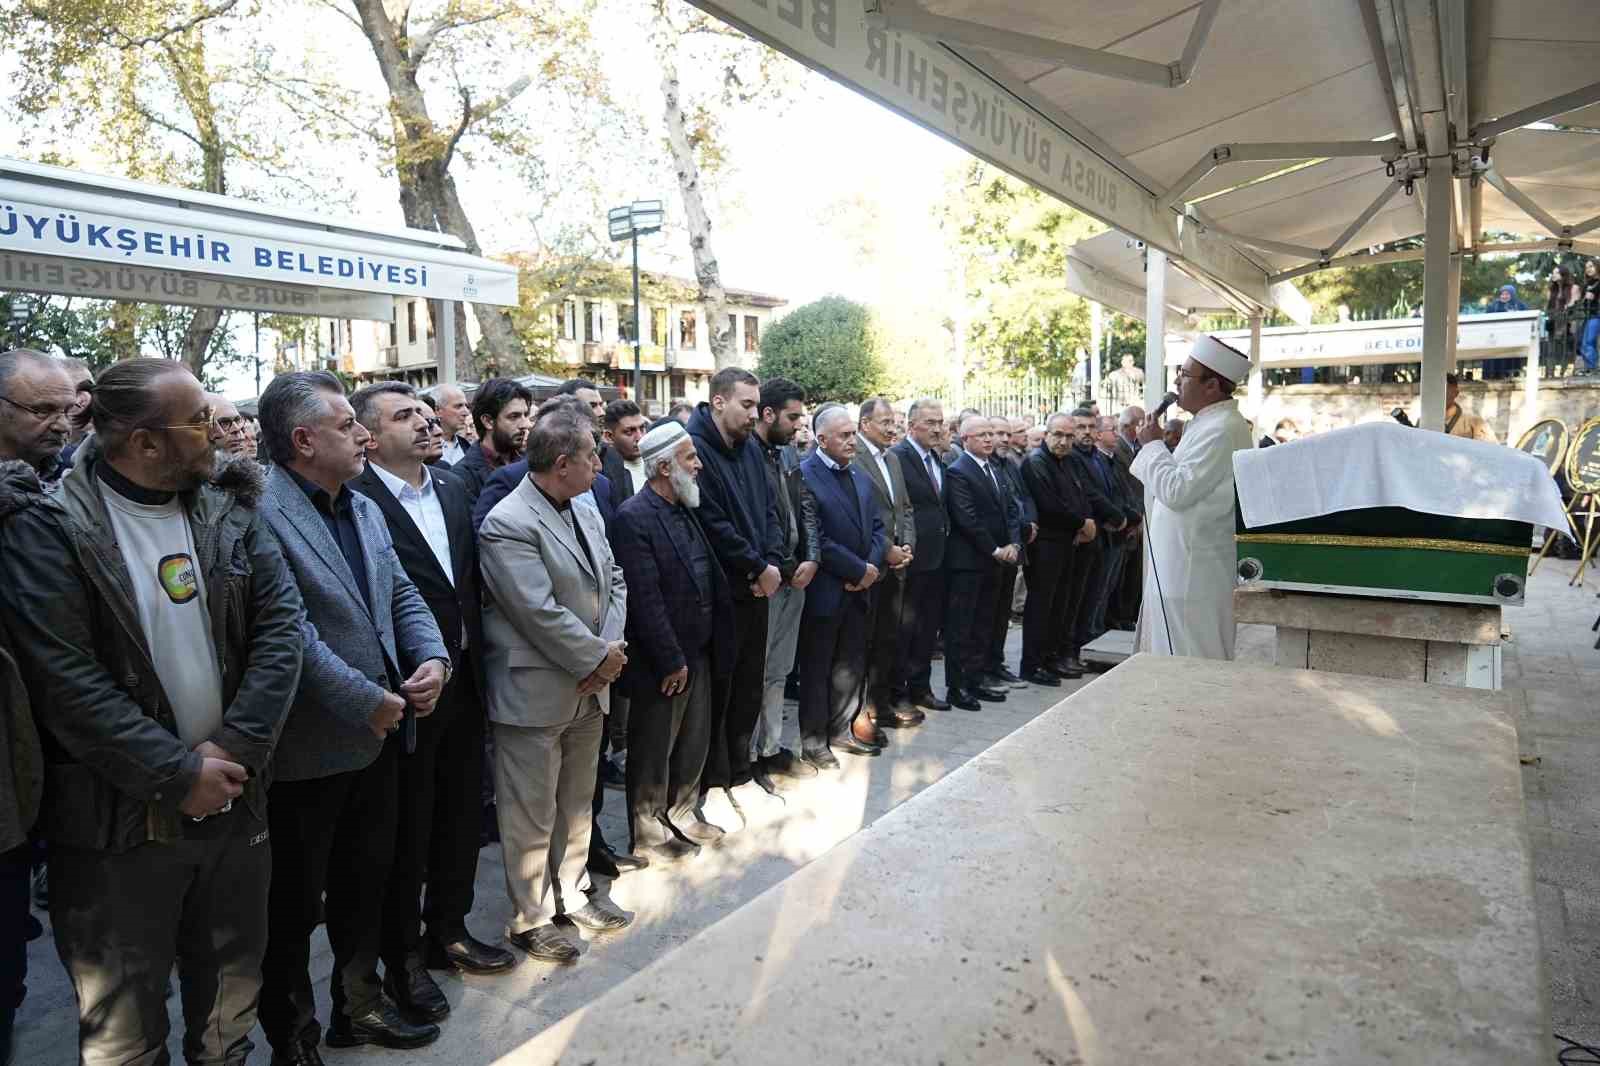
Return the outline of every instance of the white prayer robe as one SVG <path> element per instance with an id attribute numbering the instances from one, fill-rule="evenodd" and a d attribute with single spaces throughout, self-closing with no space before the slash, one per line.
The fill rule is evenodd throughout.
<path id="1" fill-rule="evenodd" d="M 1136 644 L 1142 651 L 1231 661 L 1236 647 L 1232 597 L 1236 579 L 1234 452 L 1252 447 L 1252 427 L 1238 411 L 1237 402 L 1230 399 L 1208 406 L 1188 422 L 1175 454 L 1159 441 L 1142 446 L 1130 469 L 1145 487 L 1147 525 L 1143 595 Z"/>

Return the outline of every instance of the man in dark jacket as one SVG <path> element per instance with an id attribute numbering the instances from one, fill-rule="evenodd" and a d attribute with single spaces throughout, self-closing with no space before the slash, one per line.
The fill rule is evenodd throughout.
<path id="1" fill-rule="evenodd" d="M 642 439 L 647 482 L 618 512 L 612 535 L 613 549 L 627 581 L 629 658 L 621 679 L 636 712 L 630 720 L 626 779 L 633 851 L 661 861 L 676 861 L 721 838 L 723 830 L 702 820 L 696 811 L 710 734 L 713 691 L 725 680 L 736 638 L 732 630 L 732 602 L 725 577 L 694 514 L 700 499 L 695 479 L 700 469 L 694 443 L 679 423 L 670 419 Z"/>
<path id="2" fill-rule="evenodd" d="M 950 526 L 945 497 L 945 470 L 940 455 L 945 420 L 940 402 L 934 399 L 918 399 L 908 407 L 907 437 L 889 450 L 899 458 L 913 512 L 916 550 L 905 574 L 901 616 L 901 664 L 896 673 L 907 694 L 899 709 L 949 710 L 949 704 L 935 695 L 931 687 L 931 661 L 943 615 L 946 578 L 945 561 Z"/>
<path id="3" fill-rule="evenodd" d="M 777 506 L 759 443 L 751 438 L 760 403 L 759 381 L 746 370 L 730 366 L 714 375 L 710 384 L 711 400 L 699 404 L 688 428 L 703 466 L 699 479 L 701 502 L 699 518 L 732 590 L 736 643 L 728 697 L 723 707 L 713 707 L 711 740 L 704 780 L 706 788 L 732 789 L 752 781 L 751 741 L 762 702 L 768 620 L 767 600 L 780 589 L 783 536 Z"/>
<path id="4" fill-rule="evenodd" d="M 451 1006 L 427 969 L 455 969 L 479 975 L 506 972 L 516 961 L 508 950 L 475 939 L 465 925 L 472 907 L 478 858 L 485 722 L 482 624 L 476 541 L 464 492 L 448 474 L 427 468 L 422 461 L 429 441 L 426 409 L 410 385 L 390 381 L 367 386 L 351 396 L 352 409 L 373 438 L 366 468 L 349 486 L 377 504 L 389 529 L 397 557 L 430 609 L 451 656 L 452 678 L 432 714 L 418 721 L 416 750 L 400 760 L 398 830 L 388 891 L 383 904 L 382 952 L 387 993 L 405 1013 L 436 1022 L 448 1014 Z M 420 901 L 426 883 L 426 907 Z"/>
<path id="5" fill-rule="evenodd" d="M 945 668 L 949 691 L 946 698 L 951 705 L 969 711 L 980 710 L 979 701 L 1003 702 L 1007 691 L 987 685 L 986 663 L 1000 566 L 1020 557 L 1020 509 L 1010 495 L 1004 492 L 992 465 L 994 423 L 980 414 L 968 414 L 959 424 L 964 451 L 946 471 L 947 497 L 952 534 L 947 547 L 948 583 L 944 630 L 946 649 Z"/>
<path id="6" fill-rule="evenodd" d="M 1094 488 L 1102 512 L 1096 535 L 1082 545 L 1076 555 L 1073 583 L 1073 606 L 1070 626 L 1060 632 L 1061 661 L 1070 669 L 1082 669 L 1081 650 L 1104 630 L 1096 630 L 1095 616 L 1102 605 L 1111 553 L 1117 542 L 1113 537 L 1125 532 L 1128 518 L 1108 466 L 1098 466 L 1095 437 L 1100 418 L 1084 406 L 1073 411 L 1075 441 L 1073 451 L 1065 462 L 1076 466 L 1080 481 Z"/>
<path id="7" fill-rule="evenodd" d="M 304 673 L 278 745 L 269 818 L 273 844 L 270 934 L 262 968 L 260 1023 L 280 1062 L 314 1063 L 320 1029 L 309 971 L 311 934 L 324 919 L 334 955 L 328 1044 L 415 1048 L 438 1038 L 438 1025 L 411 1022 L 384 993 L 378 974 L 382 935 L 382 901 L 387 891 L 399 816 L 399 761 L 416 750 L 417 718 L 431 714 L 454 667 L 432 613 L 403 568 L 378 506 L 346 485 L 361 473 L 371 436 L 356 418 L 338 378 L 322 372 L 297 372 L 276 376 L 259 401 L 263 438 L 274 460 L 261 510 L 283 551 L 307 609 Z"/>
<path id="8" fill-rule="evenodd" d="M 28 836 L 38 815 L 43 785 L 43 756 L 29 701 L 7 632 L 0 626 L 0 763 L 0 1063 L 10 1062 L 14 1016 L 24 997 L 27 968 L 26 942 L 33 922 L 29 912 L 29 876 L 35 853 Z M 75 378 L 62 361 L 36 351 L 23 349 L 0 354 L 0 433 L 0 461 L 14 465 L 19 487 L 56 474 L 71 428 L 71 415 L 80 404 Z M 27 492 L 18 490 L 0 501 L 0 517 L 31 500 Z"/>
<path id="9" fill-rule="evenodd" d="M 618 507 L 642 488 L 647 479 L 640 450 L 640 442 L 646 430 L 646 422 L 636 402 L 620 398 L 606 405 L 604 416 L 604 452 L 602 456 L 602 470 L 612 486 L 612 506 Z"/>
<path id="10" fill-rule="evenodd" d="M 1108 528 L 1101 530 L 1100 537 L 1104 560 L 1103 574 L 1094 592 L 1095 599 L 1089 615 L 1088 640 L 1096 639 L 1107 630 L 1114 599 L 1133 548 L 1138 545 L 1137 530 L 1142 504 L 1131 497 L 1127 483 L 1133 480 L 1131 474 L 1120 465 L 1116 419 L 1101 415 L 1096 421 L 1094 448 L 1087 456 L 1087 466 L 1094 475 L 1094 485 L 1103 491 L 1111 505 L 1121 512 L 1127 524 L 1114 532 Z"/>
<path id="11" fill-rule="evenodd" d="M 1014 592 L 1027 547 L 1037 536 L 1037 509 L 1021 476 L 1020 456 L 1011 449 L 1013 434 L 1025 435 L 1025 426 L 1006 418 L 993 418 L 996 443 L 992 463 L 1002 489 L 1015 503 L 1019 512 L 1019 542 L 1024 550 L 1017 564 L 1001 564 L 992 616 L 985 671 L 998 688 L 1017 684 L 1021 679 L 1004 665 L 1004 650 L 1010 624 Z"/>
<path id="12" fill-rule="evenodd" d="M 43 498 L 31 476 L 6 478 L 7 518 L 0 528 L 0 598 L 45 743 L 52 921 L 58 953 L 74 984 L 80 1013 L 79 1056 L 85 1062 L 165 1061 L 168 1027 L 165 989 L 175 958 L 180 964 L 188 1061 L 243 1062 L 250 1051 L 267 929 L 267 892 L 271 866 L 265 794 L 277 736 L 300 679 L 303 607 L 276 541 L 254 509 L 260 469 L 247 459 L 220 468 L 221 438 L 199 382 L 176 362 L 140 358 L 115 364 L 98 383 L 89 413 L 95 429 L 57 495 Z"/>
<path id="13" fill-rule="evenodd" d="M 860 405 L 852 466 L 872 487 L 874 501 L 888 541 L 884 571 L 874 588 L 866 687 L 867 713 L 874 727 L 873 739 L 880 747 L 887 743 L 882 728 L 911 728 L 923 723 L 926 715 L 922 711 L 904 704 L 904 678 L 899 674 L 904 575 L 916 556 L 915 514 L 899 457 L 890 452 L 896 436 L 896 413 L 886 397 L 872 397 Z"/>
<path id="14" fill-rule="evenodd" d="M 816 769 L 799 757 L 800 741 L 797 720 L 785 713 L 784 682 L 794 666 L 807 588 L 817 572 L 820 549 L 816 500 L 800 473 L 800 458 L 791 444 L 798 426 L 804 422 L 804 389 L 788 379 L 772 378 L 761 384 L 761 415 L 754 427 L 778 510 L 783 539 L 779 569 L 783 584 L 768 600 L 768 627 L 761 713 L 753 742 L 753 778 L 770 793 L 776 789 L 774 776 L 797 777 L 814 776 Z"/>
<path id="15" fill-rule="evenodd" d="M 851 468 L 856 430 L 845 408 L 836 404 L 820 409 L 813 425 L 816 446 L 800 468 L 818 503 L 822 553 L 821 568 L 807 595 L 800 650 L 801 672 L 800 723 L 804 758 L 819 770 L 839 768 L 833 751 L 876 757 L 882 748 L 863 739 L 857 720 L 864 690 L 872 590 L 886 566 L 887 539 L 867 478 Z"/>
<path id="16" fill-rule="evenodd" d="M 470 504 L 475 504 L 485 484 L 495 471 L 520 459 L 525 449 L 533 402 L 532 392 L 512 378 L 494 378 L 482 383 L 475 392 L 472 409 L 473 422 L 478 432 L 478 443 L 468 448 L 464 456 L 452 466 L 450 472 L 461 484 Z"/>

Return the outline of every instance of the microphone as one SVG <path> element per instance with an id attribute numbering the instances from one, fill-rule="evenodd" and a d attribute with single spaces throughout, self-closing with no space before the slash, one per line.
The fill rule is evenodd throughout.
<path id="1" fill-rule="evenodd" d="M 1177 402 L 1179 398 L 1177 392 L 1168 392 L 1154 411 L 1150 416 L 1150 420 L 1159 422 L 1161 418 L 1169 407 Z"/>

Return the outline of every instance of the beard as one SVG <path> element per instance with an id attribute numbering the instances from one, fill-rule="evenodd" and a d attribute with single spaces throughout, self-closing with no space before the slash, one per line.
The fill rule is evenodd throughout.
<path id="1" fill-rule="evenodd" d="M 670 482 L 679 502 L 688 509 L 697 509 L 700 504 L 700 495 L 697 480 L 693 475 L 674 462 L 670 474 Z"/>

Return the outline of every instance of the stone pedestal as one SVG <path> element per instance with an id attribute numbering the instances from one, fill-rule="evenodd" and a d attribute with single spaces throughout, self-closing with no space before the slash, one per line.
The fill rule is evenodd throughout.
<path id="1" fill-rule="evenodd" d="M 1473 688 L 1500 689 L 1501 683 L 1502 608 L 1409 600 L 1392 600 L 1263 589 L 1236 589 L 1234 596 L 1236 624 L 1264 624 L 1276 627 L 1276 666 L 1327 671 Z"/>
<path id="2" fill-rule="evenodd" d="M 502 1059 L 501 1064 L 808 1065 L 828 1064 L 1005 1066 L 1027 1063 L 1347 1066 L 1374 1063 L 1528 1066 L 1552 1061 L 1517 744 L 1506 694 L 1243 664 L 1139 655 L 1099 678 L 970 762 Z M 695 859 L 714 892 L 715 851 Z"/>

